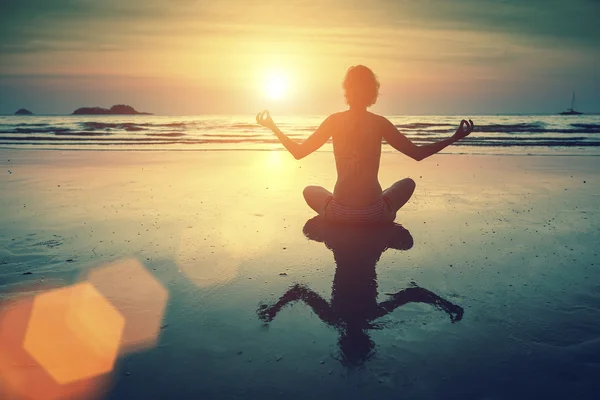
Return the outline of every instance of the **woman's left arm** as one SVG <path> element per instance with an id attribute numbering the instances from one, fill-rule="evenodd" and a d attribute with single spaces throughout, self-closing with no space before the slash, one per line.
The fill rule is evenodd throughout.
<path id="1" fill-rule="evenodd" d="M 257 113 L 256 119 L 257 123 L 268 128 L 273 132 L 288 151 L 292 154 L 294 158 L 298 160 L 303 158 L 317 150 L 330 139 L 333 133 L 331 119 L 329 116 L 317 129 L 313 134 L 302 143 L 298 143 L 291 139 L 278 128 L 267 110 Z"/>

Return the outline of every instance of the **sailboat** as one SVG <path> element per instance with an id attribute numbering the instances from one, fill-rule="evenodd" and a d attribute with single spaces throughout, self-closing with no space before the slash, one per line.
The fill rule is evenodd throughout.
<path id="1" fill-rule="evenodd" d="M 579 112 L 574 110 L 575 94 L 573 91 L 571 106 L 571 108 L 566 111 L 560 113 L 560 115 L 580 115 L 584 113 Z"/>

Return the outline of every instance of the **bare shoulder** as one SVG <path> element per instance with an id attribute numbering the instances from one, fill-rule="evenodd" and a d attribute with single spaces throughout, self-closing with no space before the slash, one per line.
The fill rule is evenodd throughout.
<path id="1" fill-rule="evenodd" d="M 325 119 L 322 123 L 322 126 L 334 129 L 336 129 L 336 127 L 341 126 L 342 122 L 346 119 L 346 112 L 342 111 L 338 112 L 333 113 L 327 117 Z"/>
<path id="2" fill-rule="evenodd" d="M 339 111 L 341 112 L 337 112 L 333 113 L 326 118 L 325 121 L 335 122 L 338 121 L 342 120 L 344 117 L 345 119 L 346 111 Z"/>
<path id="3" fill-rule="evenodd" d="M 372 122 L 382 134 L 394 128 L 395 128 L 394 124 L 388 119 L 384 116 L 376 114 L 369 112 L 369 114 L 372 120 Z"/>
<path id="4" fill-rule="evenodd" d="M 391 124 L 391 122 L 384 116 L 377 114 L 369 112 L 368 113 L 374 121 L 375 121 L 380 124 Z"/>

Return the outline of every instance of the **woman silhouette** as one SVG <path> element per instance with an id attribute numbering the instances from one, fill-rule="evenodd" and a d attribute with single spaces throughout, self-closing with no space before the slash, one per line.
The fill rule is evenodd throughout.
<path id="1" fill-rule="evenodd" d="M 337 173 L 337 180 L 333 194 L 321 186 L 307 186 L 303 193 L 307 204 L 314 210 L 328 219 L 352 223 L 391 222 L 395 219 L 396 213 L 411 197 L 415 188 L 415 182 L 409 178 L 402 179 L 383 191 L 378 180 L 382 141 L 383 139 L 397 150 L 418 161 L 428 157 L 470 134 L 473 130 L 473 121 L 462 120 L 459 127 L 452 137 L 422 146 L 417 146 L 405 136 L 385 117 L 368 112 L 367 108 L 376 103 L 380 86 L 373 72 L 365 66 L 359 65 L 348 69 L 343 85 L 348 110 L 330 115 L 309 138 L 302 143 L 296 143 L 282 132 L 273 121 L 268 111 L 259 112 L 256 117 L 257 123 L 271 129 L 284 146 L 298 160 L 316 151 L 332 137 Z"/>
<path id="2" fill-rule="evenodd" d="M 272 321 L 283 307 L 297 301 L 304 301 L 323 322 L 338 330 L 340 336 L 338 342 L 342 363 L 349 365 L 360 365 L 370 357 L 375 346 L 368 333 L 369 329 L 380 329 L 383 325 L 375 321 L 407 303 L 417 302 L 430 304 L 447 313 L 453 323 L 461 320 L 463 313 L 462 308 L 413 283 L 407 288 L 389 295 L 388 299 L 378 303 L 376 265 L 383 252 L 389 248 L 400 250 L 408 250 L 413 246 L 413 240 L 409 232 L 400 225 L 392 224 L 380 227 L 344 227 L 329 223 L 321 215 L 308 220 L 303 230 L 306 237 L 312 240 L 324 243 L 333 253 L 336 264 L 336 269 L 332 287 L 331 302 L 326 300 L 305 285 L 295 284 L 272 305 L 260 304 L 257 311 L 259 317 L 266 322 Z"/>

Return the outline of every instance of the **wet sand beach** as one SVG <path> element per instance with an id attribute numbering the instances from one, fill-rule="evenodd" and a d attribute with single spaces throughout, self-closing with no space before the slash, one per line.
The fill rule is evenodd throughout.
<path id="1" fill-rule="evenodd" d="M 347 398 L 467 399 L 596 398 L 600 368 L 600 212 L 600 158 L 592 156 L 515 156 L 437 155 L 418 163 L 398 154 L 383 153 L 379 179 L 384 188 L 406 176 L 416 180 L 417 190 L 389 230 L 339 231 L 322 223 L 304 203 L 301 189 L 315 183 L 331 189 L 335 179 L 333 154 L 320 151 L 299 162 L 282 151 L 82 151 L 0 150 L 0 399 L 39 399 L 70 398 L 144 399 Z"/>

